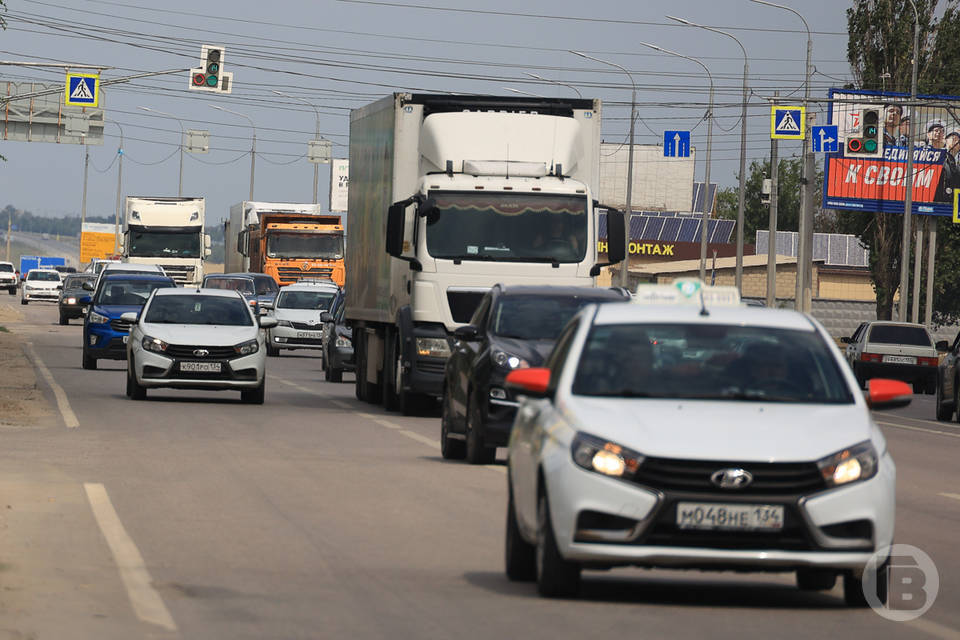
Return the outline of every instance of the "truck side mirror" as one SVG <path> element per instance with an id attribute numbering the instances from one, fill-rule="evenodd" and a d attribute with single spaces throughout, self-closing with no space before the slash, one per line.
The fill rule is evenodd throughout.
<path id="1" fill-rule="evenodd" d="M 399 203 L 395 203 L 390 206 L 388 210 L 386 237 L 386 252 L 390 255 L 397 258 L 402 258 L 403 250 L 405 215 L 406 207 Z"/>
<path id="2" fill-rule="evenodd" d="M 608 211 L 607 218 L 607 238 L 608 236 L 607 250 L 608 262 L 615 264 L 621 262 L 626 258 L 625 247 L 624 212 L 617 210 L 613 211 Z"/>
<path id="3" fill-rule="evenodd" d="M 208 234 L 204 234 L 204 248 L 208 250 L 211 248 L 211 236 Z"/>

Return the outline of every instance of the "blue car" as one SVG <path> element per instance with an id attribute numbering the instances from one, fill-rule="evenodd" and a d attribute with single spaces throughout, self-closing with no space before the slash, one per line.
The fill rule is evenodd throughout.
<path id="1" fill-rule="evenodd" d="M 138 313 L 152 292 L 159 288 L 175 287 L 176 283 L 170 277 L 158 275 L 129 273 L 110 275 L 103 278 L 94 294 L 81 299 L 81 302 L 90 305 L 84 319 L 83 332 L 82 367 L 89 370 L 97 369 L 97 359 L 126 360 L 126 344 L 129 332 L 129 324 L 121 319 L 122 314 L 129 312 Z"/>

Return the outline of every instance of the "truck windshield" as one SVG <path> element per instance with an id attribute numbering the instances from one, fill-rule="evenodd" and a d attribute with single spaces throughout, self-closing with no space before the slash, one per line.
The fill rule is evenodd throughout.
<path id="1" fill-rule="evenodd" d="M 187 231 L 130 231 L 129 255 L 135 257 L 160 257 L 197 258 L 201 257 L 201 235 L 199 230 Z"/>
<path id="2" fill-rule="evenodd" d="M 335 260 L 343 259 L 343 237 L 339 235 L 308 233 L 278 232 L 269 232 L 267 240 L 267 257 L 272 258 L 314 259 Z"/>
<path id="3" fill-rule="evenodd" d="M 585 195 L 452 192 L 430 192 L 438 207 L 426 217 L 427 251 L 435 258 L 470 260 L 489 260 L 574 263 L 582 261 L 587 252 L 587 199 Z"/>

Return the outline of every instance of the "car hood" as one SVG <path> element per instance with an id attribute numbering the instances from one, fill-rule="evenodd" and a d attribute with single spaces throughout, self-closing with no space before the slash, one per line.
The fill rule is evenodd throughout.
<path id="1" fill-rule="evenodd" d="M 555 340 L 528 340 L 495 336 L 491 336 L 490 343 L 491 350 L 500 350 L 517 356 L 527 361 L 531 367 L 538 367 L 547 359 L 555 344 Z"/>
<path id="2" fill-rule="evenodd" d="M 323 311 L 321 310 L 314 310 L 308 309 L 304 310 L 296 309 L 275 309 L 274 316 L 279 320 L 283 320 L 299 322 L 305 322 L 314 321 L 319 329 L 321 328 L 320 315 Z"/>
<path id="3" fill-rule="evenodd" d="M 259 328 L 255 326 L 199 325 L 171 324 L 143 323 L 140 328 L 145 334 L 171 344 L 184 345 L 213 346 L 229 346 L 257 338 Z"/>
<path id="4" fill-rule="evenodd" d="M 52 281 L 28 280 L 24 282 L 28 286 L 32 288 L 43 289 L 56 289 L 60 286 L 60 282 Z"/>
<path id="5" fill-rule="evenodd" d="M 571 396 L 565 406 L 574 428 L 633 449 L 647 456 L 722 461 L 783 462 L 814 461 L 875 436 L 882 446 L 882 437 L 872 426 L 870 415 L 864 407 L 856 405 L 810 405 L 783 403 L 594 398 Z"/>
<path id="6" fill-rule="evenodd" d="M 93 311 L 103 316 L 113 319 L 119 318 L 122 314 L 130 312 L 137 313 L 139 314 L 142 308 L 142 305 L 97 305 L 93 307 Z"/>

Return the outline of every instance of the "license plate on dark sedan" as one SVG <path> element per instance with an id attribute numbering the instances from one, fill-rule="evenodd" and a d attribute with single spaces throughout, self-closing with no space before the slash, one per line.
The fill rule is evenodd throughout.
<path id="1" fill-rule="evenodd" d="M 778 531 L 784 528 L 784 507 L 780 505 L 697 503 L 681 502 L 677 504 L 676 525 L 682 529 L 739 530 L 763 530 Z"/>
<path id="2" fill-rule="evenodd" d="M 184 372 L 211 373 L 219 373 L 221 370 L 221 362 L 180 362 L 180 370 Z"/>

